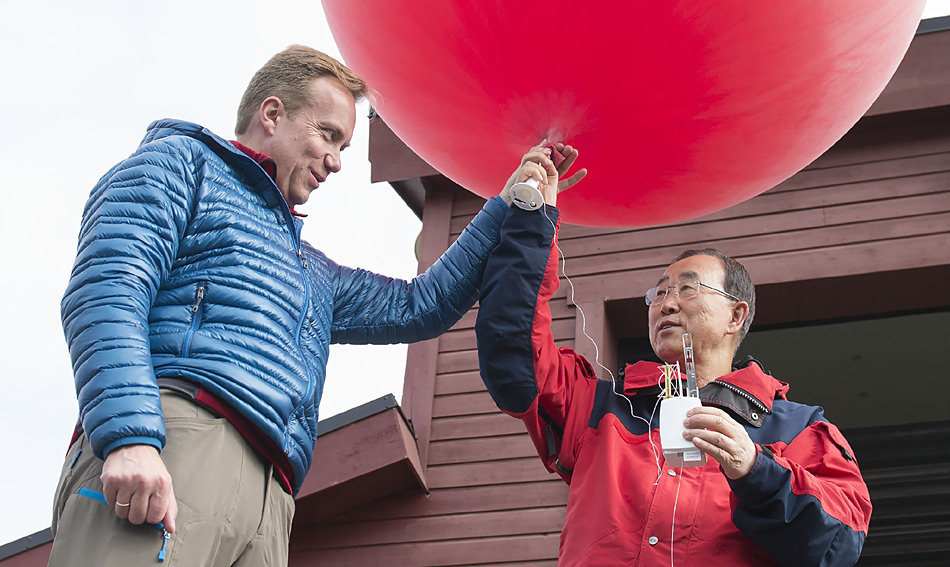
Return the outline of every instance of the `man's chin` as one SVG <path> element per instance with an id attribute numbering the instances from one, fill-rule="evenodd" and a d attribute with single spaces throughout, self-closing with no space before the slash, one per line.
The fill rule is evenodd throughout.
<path id="1" fill-rule="evenodd" d="M 293 204 L 290 206 L 293 207 L 300 206 L 308 202 L 310 196 L 313 190 L 303 192 L 300 194 L 294 195 Z"/>
<path id="2" fill-rule="evenodd" d="M 678 348 L 674 348 L 672 345 L 668 346 L 660 344 L 653 348 L 659 359 L 667 363 L 671 364 L 682 358 L 683 354 L 681 344 Z"/>

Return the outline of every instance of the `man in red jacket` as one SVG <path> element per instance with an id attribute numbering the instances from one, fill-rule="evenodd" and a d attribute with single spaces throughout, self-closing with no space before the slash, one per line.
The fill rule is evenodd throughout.
<path id="1" fill-rule="evenodd" d="M 722 564 L 727 565 L 854 565 L 866 536 L 871 509 L 868 492 L 849 445 L 837 428 L 825 419 L 822 409 L 787 401 L 788 385 L 766 374 L 756 362 L 734 369 L 732 359 L 753 318 L 755 301 L 754 286 L 744 266 L 715 249 L 684 251 L 660 276 L 655 287 L 647 291 L 650 342 L 661 360 L 685 368 L 683 334 L 691 333 L 701 405 L 687 414 L 683 436 L 709 457 L 704 467 L 669 467 L 659 442 L 659 395 L 663 387 L 661 365 L 644 361 L 626 366 L 622 383 L 598 380 L 588 362 L 572 350 L 554 346 L 548 302 L 558 288 L 556 237 L 557 172 L 546 151 L 535 147 L 515 175 L 518 180 L 543 177 L 546 206 L 533 212 L 512 207 L 503 223 L 501 241 L 487 265 L 476 327 L 481 375 L 499 408 L 523 420 L 544 464 L 571 485 L 558 562 L 565 566 Z"/>

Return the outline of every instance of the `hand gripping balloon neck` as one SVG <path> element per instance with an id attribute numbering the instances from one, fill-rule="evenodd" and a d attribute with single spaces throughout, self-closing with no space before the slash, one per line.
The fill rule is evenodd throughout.
<path id="1" fill-rule="evenodd" d="M 525 181 L 514 184 L 510 189 L 510 193 L 513 203 L 525 210 L 535 210 L 540 208 L 544 203 L 544 198 L 539 188 L 540 182 L 534 178 L 530 178 Z M 545 149 L 549 149 L 552 161 L 554 162 L 556 168 L 565 159 L 556 149 L 553 144 L 545 146 Z"/>

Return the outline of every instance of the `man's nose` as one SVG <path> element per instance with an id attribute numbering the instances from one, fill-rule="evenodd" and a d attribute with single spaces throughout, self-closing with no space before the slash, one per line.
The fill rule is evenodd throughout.
<path id="1" fill-rule="evenodd" d="M 660 306 L 661 313 L 667 314 L 670 313 L 677 312 L 679 308 L 678 303 L 678 298 L 676 294 L 671 290 L 666 294 L 661 303 Z"/>
<path id="2" fill-rule="evenodd" d="M 327 154 L 325 160 L 325 164 L 327 168 L 330 172 L 340 172 L 342 165 L 341 160 L 341 156 L 339 151 L 332 151 Z"/>

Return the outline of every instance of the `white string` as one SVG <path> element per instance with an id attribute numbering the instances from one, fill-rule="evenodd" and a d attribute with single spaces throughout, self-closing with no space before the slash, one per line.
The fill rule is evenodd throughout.
<path id="1" fill-rule="evenodd" d="M 612 371 L 600 362 L 599 348 L 596 342 L 586 331 L 586 316 L 583 310 L 575 300 L 575 289 L 573 283 L 566 272 L 566 259 L 556 240 L 557 227 L 546 213 L 546 202 L 542 206 L 543 215 L 555 230 L 554 242 L 561 261 L 561 271 L 569 285 L 571 290 L 570 301 L 579 311 L 582 321 L 582 333 L 593 344 L 595 351 L 595 363 L 609 374 L 611 379 L 611 390 L 613 394 L 625 400 L 629 404 L 631 416 L 644 422 L 647 426 L 647 435 L 654 457 L 657 468 L 657 477 L 653 485 L 657 486 L 662 473 L 662 468 L 659 461 L 659 453 L 653 440 L 651 428 L 653 419 L 660 402 L 661 393 L 657 395 L 657 400 L 651 413 L 649 421 L 635 414 L 631 399 L 616 391 L 616 381 Z"/>
<path id="2" fill-rule="evenodd" d="M 673 554 L 675 527 L 675 518 L 679 492 L 682 481 L 682 474 L 683 466 L 681 465 L 679 469 L 677 488 L 674 500 L 673 513 L 671 528 L 671 546 L 670 544 L 671 567 L 673 567 Z"/>

